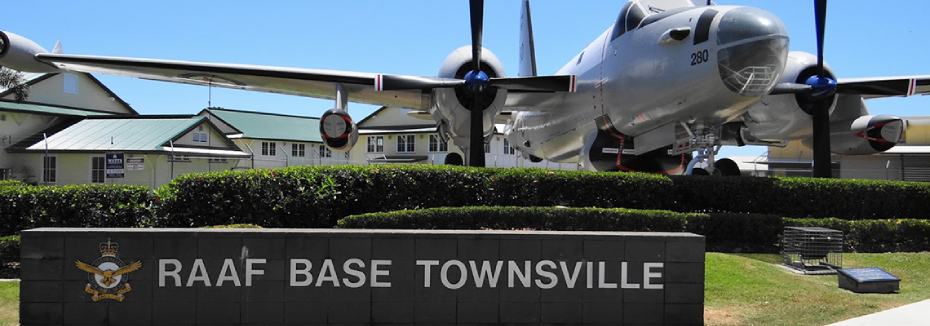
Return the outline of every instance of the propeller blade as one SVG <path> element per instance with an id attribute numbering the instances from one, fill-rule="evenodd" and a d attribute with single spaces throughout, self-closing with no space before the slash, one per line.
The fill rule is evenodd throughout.
<path id="1" fill-rule="evenodd" d="M 460 86 L 465 84 L 465 80 L 448 78 L 430 77 L 423 77 L 399 75 L 377 75 L 375 81 L 375 87 L 376 91 L 409 90 L 413 90 L 417 89 L 426 90 L 438 88 L 447 88 Z"/>
<path id="2" fill-rule="evenodd" d="M 559 76 L 538 76 L 522 77 L 500 78 L 491 78 L 489 85 L 495 87 L 516 91 L 537 92 L 575 92 L 576 86 L 576 76 L 572 75 L 561 75 Z"/>
<path id="3" fill-rule="evenodd" d="M 812 113 L 813 125 L 813 166 L 812 171 L 815 178 L 832 178 L 832 168 L 830 142 L 829 113 L 829 107 L 831 103 L 831 99 L 827 98 L 825 99 L 817 99 L 814 103 L 814 109 Z"/>
<path id="4" fill-rule="evenodd" d="M 480 71 L 480 64 L 482 44 L 483 16 L 484 2 L 483 0 L 470 0 L 470 6 L 471 28 L 473 59 L 472 57 L 473 67 L 472 71 Z"/>
<path id="5" fill-rule="evenodd" d="M 469 159 L 468 166 L 477 167 L 485 167 L 484 137 L 483 118 L 483 109 L 481 106 L 481 95 L 476 95 L 471 110 L 469 148 Z"/>
<path id="6" fill-rule="evenodd" d="M 810 94 L 814 91 L 812 87 L 806 84 L 786 83 L 777 84 L 769 94 L 770 95 L 795 94 L 802 93 L 806 93 Z"/>
<path id="7" fill-rule="evenodd" d="M 827 4 L 827 0 L 815 0 L 815 8 L 816 22 L 817 34 L 818 66 L 819 76 L 824 77 L 825 75 L 823 50 L 824 44 L 824 39 Z"/>

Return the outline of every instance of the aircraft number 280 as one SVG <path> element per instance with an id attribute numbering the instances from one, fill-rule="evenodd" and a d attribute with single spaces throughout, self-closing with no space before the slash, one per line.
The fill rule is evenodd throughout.
<path id="1" fill-rule="evenodd" d="M 708 61 L 709 59 L 709 54 L 708 50 L 704 49 L 706 50 L 699 50 L 691 54 L 691 64 L 692 66 L 700 64 Z"/>

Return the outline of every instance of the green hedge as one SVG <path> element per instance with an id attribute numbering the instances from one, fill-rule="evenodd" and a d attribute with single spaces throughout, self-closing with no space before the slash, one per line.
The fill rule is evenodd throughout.
<path id="1" fill-rule="evenodd" d="M 153 217 L 151 208 L 154 200 L 151 191 L 144 187 L 117 185 L 68 185 L 66 186 L 12 186 L 0 187 L 0 235 L 15 234 L 24 229 L 40 227 L 137 227 L 151 225 Z"/>
<path id="2" fill-rule="evenodd" d="M 707 211 L 770 214 L 800 218 L 810 217 L 814 218 L 837 217 L 848 220 L 873 219 L 924 219 L 930 208 L 930 183 L 872 180 L 797 178 L 753 178 L 673 176 L 677 206 L 667 208 L 679 211 Z"/>
<path id="3" fill-rule="evenodd" d="M 561 205 L 611 207 L 656 208 L 663 206 L 671 195 L 671 182 L 663 177 L 627 174 L 600 174 L 580 172 L 553 173 L 540 169 L 505 169 L 433 166 L 379 166 L 365 167 L 352 165 L 299 167 L 269 170 L 230 171 L 181 176 L 159 190 L 163 203 L 159 205 L 157 226 L 195 226 L 246 223 L 269 227 L 332 227 L 341 217 L 362 213 L 435 207 L 486 206 L 548 206 Z"/>
<path id="4" fill-rule="evenodd" d="M 668 211 L 621 209 L 534 207 L 458 207 L 456 208 L 436 208 L 420 210 L 410 210 L 380 213 L 371 213 L 346 217 L 338 222 L 337 228 L 413 229 L 501 229 L 506 230 L 515 229 L 575 231 L 632 231 L 673 232 L 684 231 L 687 217 L 698 214 L 677 213 Z"/>
<path id="5" fill-rule="evenodd" d="M 845 239 L 844 247 L 849 251 L 866 252 L 917 252 L 930 250 L 930 221 L 926 220 L 906 219 L 880 220 L 864 220 L 850 221 L 833 218 L 823 219 L 797 219 L 785 218 L 785 225 L 790 226 L 823 227 L 842 231 Z"/>
<path id="6" fill-rule="evenodd" d="M 364 214 L 347 217 L 339 221 L 337 227 L 342 228 L 407 229 L 493 229 L 516 230 L 599 231 L 672 232 L 692 232 L 706 236 L 707 251 L 737 251 L 771 252 L 777 250 L 776 245 L 782 229 L 781 219 L 775 216 L 755 215 L 684 213 L 656 210 L 583 208 L 523 207 L 462 207 L 458 208 L 440 208 Z"/>
<path id="7" fill-rule="evenodd" d="M 0 269 L 6 264 L 12 262 L 20 262 L 20 254 L 21 240 L 19 235 L 12 235 L 10 236 L 0 237 Z"/>
<path id="8" fill-rule="evenodd" d="M 870 252 L 925 251 L 930 250 L 930 220 L 871 220 L 849 221 L 832 218 L 826 219 L 802 219 L 782 218 L 770 215 L 718 213 L 677 213 L 666 211 L 619 209 L 530 207 L 463 207 L 458 208 L 440 208 L 364 214 L 347 217 L 339 221 L 337 227 L 343 228 L 402 229 L 481 229 L 577 231 L 582 230 L 617 231 L 654 231 L 689 232 L 704 235 L 708 251 L 779 252 L 779 240 L 785 226 L 817 226 L 844 231 L 846 252 Z"/>
<path id="9" fill-rule="evenodd" d="M 598 173 L 571 171 L 549 171 L 542 169 L 511 169 L 404 165 L 400 166 L 321 166 L 211 173 L 182 176 L 159 190 L 165 205 L 160 205 L 157 226 L 197 226 L 223 224 L 249 223 L 267 227 L 331 227 L 340 217 L 371 212 L 439 207 L 482 206 L 557 206 L 648 209 L 658 209 L 682 212 L 742 213 L 765 214 L 803 218 L 839 217 L 850 220 L 915 218 L 922 219 L 930 208 L 930 187 L 929 183 L 793 178 L 757 178 L 662 176 L 632 173 Z"/>

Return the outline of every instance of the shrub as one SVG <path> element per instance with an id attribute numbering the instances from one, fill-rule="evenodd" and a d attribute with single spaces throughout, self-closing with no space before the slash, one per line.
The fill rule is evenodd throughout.
<path id="1" fill-rule="evenodd" d="M 930 250 L 930 221 L 913 219 L 871 220 L 864 220 L 850 221 L 833 218 L 823 219 L 797 219 L 785 218 L 785 226 L 823 227 L 843 231 L 845 240 L 844 250 L 855 252 L 917 252 Z"/>
<path id="2" fill-rule="evenodd" d="M 20 262 L 20 257 L 21 239 L 19 235 L 12 235 L 10 236 L 0 237 L 0 268 L 7 263 L 14 262 Z"/>
<path id="3" fill-rule="evenodd" d="M 455 208 L 436 208 L 420 210 L 409 210 L 379 213 L 371 213 L 346 217 L 338 222 L 337 228 L 431 229 L 500 229 L 504 230 L 515 229 L 577 231 L 628 231 L 679 232 L 685 230 L 686 219 L 693 214 L 686 214 L 667 211 L 621 209 L 585 208 L 524 207 L 459 207 Z"/>
<path id="4" fill-rule="evenodd" d="M 28 228 L 45 227 L 137 227 L 150 225 L 152 218 L 151 206 L 152 200 L 151 192 L 146 187 L 118 185 L 68 185 L 66 186 L 28 186 L 0 187 L 0 234 L 11 235 Z"/>

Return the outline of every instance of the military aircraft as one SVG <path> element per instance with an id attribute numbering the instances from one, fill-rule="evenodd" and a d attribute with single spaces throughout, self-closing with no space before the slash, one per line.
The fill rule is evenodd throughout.
<path id="1" fill-rule="evenodd" d="M 518 77 L 506 77 L 499 59 L 481 46 L 483 1 L 471 0 L 472 45 L 455 50 L 442 63 L 438 76 L 428 77 L 230 64 L 77 55 L 49 52 L 28 39 L 9 32 L 0 32 L 0 65 L 24 71 L 47 72 L 66 70 L 132 76 L 149 79 L 333 99 L 335 108 L 323 115 L 321 128 L 326 144 L 335 150 L 348 150 L 357 140 L 357 128 L 345 110 L 348 102 L 393 106 L 428 112 L 443 135 L 451 137 L 468 153 L 470 165 L 483 165 L 484 158 L 481 144 L 493 130 L 493 123 L 510 116 L 505 132 L 512 145 L 530 158 L 579 163 L 586 169 L 684 173 L 697 162 L 707 161 L 709 173 L 714 171 L 714 154 L 723 145 L 773 145 L 796 139 L 813 140 L 821 177 L 829 173 L 829 153 L 868 154 L 890 149 L 903 133 L 903 120 L 894 116 L 871 116 L 862 100 L 875 97 L 924 94 L 930 91 L 930 76 L 837 80 L 823 61 L 822 40 L 817 55 L 788 51 L 789 35 L 778 17 L 760 9 L 737 6 L 719 6 L 709 2 L 681 0 L 632 0 L 623 7 L 615 22 L 553 76 L 537 76 L 529 1 L 523 1 L 521 17 L 520 67 Z M 815 7 L 820 35 L 824 29 L 825 0 L 818 0 Z M 719 172 L 734 174 L 733 165 L 718 161 Z"/>

